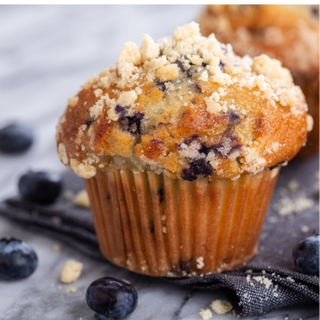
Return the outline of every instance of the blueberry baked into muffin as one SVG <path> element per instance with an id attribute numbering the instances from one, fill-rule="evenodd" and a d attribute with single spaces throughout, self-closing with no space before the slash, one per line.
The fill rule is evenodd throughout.
<path id="1" fill-rule="evenodd" d="M 199 20 L 201 32 L 205 35 L 214 33 L 219 41 L 232 44 L 235 53 L 241 56 L 247 54 L 254 56 L 261 54 L 266 54 L 281 61 L 284 67 L 288 68 L 292 74 L 295 84 L 300 86 L 306 98 L 310 113 L 314 121 L 314 129 L 309 133 L 306 147 L 301 149 L 299 156 L 307 156 L 319 153 L 319 5 L 208 5 L 201 15 Z"/>
<path id="2" fill-rule="evenodd" d="M 110 262 L 138 273 L 156 276 L 176 276 L 220 272 L 243 265 L 256 253 L 259 235 L 280 167 L 286 164 L 299 150 L 305 142 L 310 121 L 305 100 L 300 88 L 294 85 L 289 71 L 281 66 L 280 62 L 263 55 L 253 58 L 235 56 L 231 46 L 218 42 L 213 34 L 206 38 L 200 34 L 199 25 L 194 22 L 175 30 L 172 37 L 166 37 L 156 42 L 148 35 L 144 36 L 141 47 L 131 42 L 125 44 L 118 57 L 117 64 L 90 78 L 77 95 L 69 98 L 69 104 L 57 127 L 57 147 L 61 161 L 85 180 L 101 251 Z"/>

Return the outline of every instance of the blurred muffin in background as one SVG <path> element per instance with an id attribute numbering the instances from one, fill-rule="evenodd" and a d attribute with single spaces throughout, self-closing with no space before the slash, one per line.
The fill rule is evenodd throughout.
<path id="1" fill-rule="evenodd" d="M 205 36 L 214 32 L 218 40 L 222 42 L 231 43 L 236 54 L 242 56 L 246 54 L 253 56 L 264 53 L 271 57 L 281 60 L 284 67 L 289 68 L 293 76 L 295 84 L 300 86 L 306 97 L 309 108 L 309 112 L 313 118 L 313 130 L 309 133 L 306 147 L 301 149 L 299 156 L 309 156 L 319 152 L 319 5 L 208 5 L 200 17 L 200 25 L 201 31 Z"/>

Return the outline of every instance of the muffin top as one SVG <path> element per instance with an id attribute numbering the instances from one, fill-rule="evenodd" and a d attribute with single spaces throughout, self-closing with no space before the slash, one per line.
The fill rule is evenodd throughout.
<path id="1" fill-rule="evenodd" d="M 273 58 L 281 60 L 284 66 L 290 69 L 294 76 L 298 73 L 319 74 L 319 5 L 209 5 L 200 17 L 200 23 L 202 34 L 207 35 L 214 32 L 218 40 L 225 42 L 230 42 L 233 46 L 236 53 L 240 55 L 248 54 L 253 56 L 264 53 Z"/>
<path id="2" fill-rule="evenodd" d="M 116 67 L 111 67 L 89 79 L 78 94 L 69 98 L 68 106 L 57 127 L 57 138 L 58 153 L 62 162 L 83 178 L 91 178 L 99 171 L 126 169 L 137 171 L 151 171 L 190 181 L 201 178 L 216 179 L 236 179 L 242 174 L 253 174 L 286 162 L 294 156 L 305 142 L 307 130 L 312 124 L 312 119 L 307 114 L 307 106 L 300 88 L 294 85 L 289 71 L 281 66 L 280 62 L 263 55 L 253 58 L 235 56 L 231 46 L 218 42 L 213 34 L 207 37 L 201 36 L 198 24 L 193 22 L 175 30 L 172 37 L 166 37 L 155 43 L 150 36 L 145 35 L 140 48 L 133 42 L 126 43 L 118 57 Z"/>

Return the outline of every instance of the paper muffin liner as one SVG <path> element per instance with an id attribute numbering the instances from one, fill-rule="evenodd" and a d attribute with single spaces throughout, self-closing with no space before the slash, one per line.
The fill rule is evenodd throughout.
<path id="1" fill-rule="evenodd" d="M 183 276 L 210 273 L 216 273 L 236 268 L 243 265 L 251 259 L 257 251 L 259 236 L 280 168 L 254 175 L 243 175 L 237 180 L 218 180 L 210 182 L 205 178 L 190 182 L 179 179 L 172 179 L 164 175 L 159 175 L 152 172 L 134 172 L 127 170 L 120 170 L 106 173 L 98 172 L 96 176 L 85 181 L 90 201 L 100 248 L 107 260 L 119 266 L 138 273 L 155 276 Z"/>
<path id="2" fill-rule="evenodd" d="M 300 86 L 306 98 L 307 103 L 309 111 L 308 112 L 312 117 L 314 122 L 312 131 L 308 133 L 307 139 L 306 146 L 302 148 L 298 154 L 298 157 L 302 158 L 319 153 L 319 74 L 308 77 L 301 75 L 294 75 L 294 81 L 296 85 Z"/>

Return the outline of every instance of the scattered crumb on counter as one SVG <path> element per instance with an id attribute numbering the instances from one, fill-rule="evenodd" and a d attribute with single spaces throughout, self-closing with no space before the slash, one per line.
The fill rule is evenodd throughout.
<path id="1" fill-rule="evenodd" d="M 64 266 L 63 267 L 61 271 L 60 281 L 64 283 L 72 283 L 76 281 L 80 276 L 82 271 L 83 265 L 83 264 L 74 260 L 68 260 Z"/>
<path id="2" fill-rule="evenodd" d="M 287 186 L 290 192 L 294 193 L 298 191 L 299 187 L 299 183 L 295 180 L 293 179 L 289 181 Z"/>
<path id="3" fill-rule="evenodd" d="M 233 308 L 233 307 L 228 301 L 220 300 L 214 300 L 210 305 L 213 310 L 215 313 L 220 315 L 223 314 L 230 312 Z"/>
<path id="4" fill-rule="evenodd" d="M 61 250 L 61 245 L 60 244 L 56 244 L 53 246 L 53 250 L 57 252 L 60 252 Z"/>
<path id="5" fill-rule="evenodd" d="M 301 228 L 300 228 L 302 233 L 307 233 L 311 230 L 310 229 L 309 227 L 304 225 L 305 226 L 301 226 Z"/>
<path id="6" fill-rule="evenodd" d="M 128 280 L 124 279 L 121 280 L 126 283 L 130 284 L 132 283 Z"/>
<path id="7" fill-rule="evenodd" d="M 237 314 L 235 310 L 234 311 L 233 309 L 231 313 L 233 317 L 240 319 L 241 317 L 241 316 Z"/>
<path id="8" fill-rule="evenodd" d="M 205 264 L 204 265 L 203 257 L 199 257 L 196 261 L 197 261 L 197 267 L 198 269 L 202 269 L 203 268 Z"/>
<path id="9" fill-rule="evenodd" d="M 211 313 L 210 309 L 205 309 L 207 310 L 201 310 L 199 313 L 199 314 L 202 318 L 204 320 L 208 320 L 212 318 L 212 311 Z"/>
<path id="10" fill-rule="evenodd" d="M 66 293 L 73 293 L 77 292 L 77 288 L 73 287 L 69 288 L 67 288 L 66 291 Z"/>
<path id="11" fill-rule="evenodd" d="M 85 208 L 89 208 L 90 206 L 89 198 L 87 193 L 86 190 L 80 190 L 75 196 L 73 201 L 75 205 L 80 206 Z"/>

